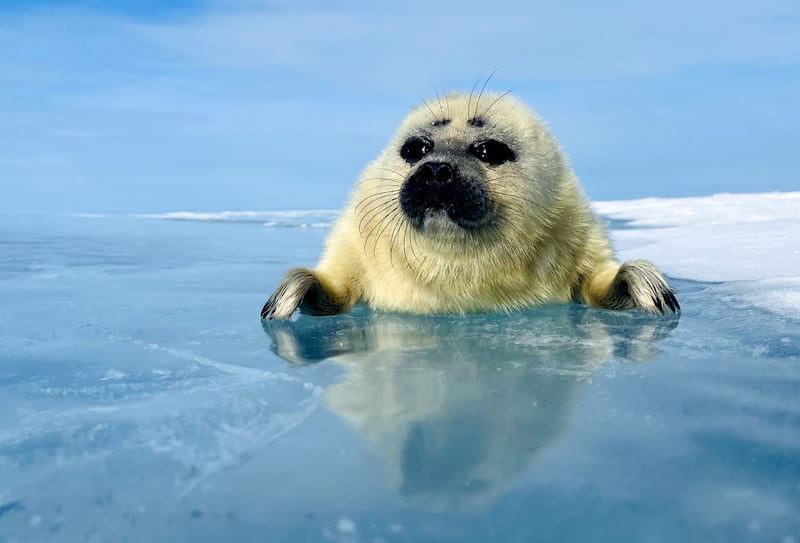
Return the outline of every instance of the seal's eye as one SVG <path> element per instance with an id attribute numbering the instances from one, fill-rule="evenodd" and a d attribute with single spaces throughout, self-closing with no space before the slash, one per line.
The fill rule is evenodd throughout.
<path id="1" fill-rule="evenodd" d="M 482 161 L 492 166 L 496 166 L 509 161 L 515 161 L 516 157 L 515 153 L 505 144 L 498 140 L 487 140 L 477 141 L 471 144 L 468 149 L 470 153 Z"/>
<path id="2" fill-rule="evenodd" d="M 401 157 L 408 163 L 412 164 L 420 160 L 433 149 L 434 145 L 433 141 L 424 137 L 414 136 L 406 140 L 400 150 Z"/>

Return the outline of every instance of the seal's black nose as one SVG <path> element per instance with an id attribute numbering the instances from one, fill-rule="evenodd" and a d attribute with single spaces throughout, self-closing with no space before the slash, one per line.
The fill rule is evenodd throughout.
<path id="1" fill-rule="evenodd" d="M 413 226 L 421 228 L 429 215 L 441 216 L 444 210 L 451 221 L 465 229 L 476 229 L 484 224 L 490 215 L 492 201 L 484 182 L 478 179 L 462 176 L 458 168 L 450 163 L 430 161 L 420 164 L 404 183 L 399 194 L 399 201 L 402 211 Z"/>
<path id="2" fill-rule="evenodd" d="M 426 162 L 419 167 L 417 174 L 421 180 L 428 184 L 437 185 L 443 185 L 452 181 L 454 177 L 454 172 L 450 164 L 443 162 Z"/>

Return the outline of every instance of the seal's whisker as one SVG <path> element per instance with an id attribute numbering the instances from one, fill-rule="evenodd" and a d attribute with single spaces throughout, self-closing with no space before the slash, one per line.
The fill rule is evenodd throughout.
<path id="1" fill-rule="evenodd" d="M 466 110 L 466 116 L 465 121 L 468 121 L 470 117 L 471 105 L 474 92 L 480 82 L 480 78 L 476 80 L 471 89 L 469 95 L 468 102 Z"/>
<path id="2" fill-rule="evenodd" d="M 397 236 L 404 224 L 403 220 L 397 220 L 391 236 L 390 245 L 390 263 L 393 269 L 395 269 L 394 264 L 394 260 L 393 256 L 394 250 L 396 243 Z"/>
<path id="3" fill-rule="evenodd" d="M 376 177 L 369 177 L 365 178 L 365 181 L 385 181 L 389 182 L 390 186 L 400 186 L 402 183 L 402 179 L 386 177 L 374 176 Z"/>
<path id="4" fill-rule="evenodd" d="M 358 201 L 363 201 L 368 198 L 373 196 L 377 196 L 391 194 L 399 194 L 398 187 L 383 187 L 379 187 L 379 190 L 374 191 L 370 191 L 362 198 Z"/>
<path id="5" fill-rule="evenodd" d="M 388 190 L 369 194 L 361 199 L 354 209 L 357 212 L 360 207 L 378 198 L 387 197 L 394 197 L 398 194 L 396 190 Z"/>
<path id="6" fill-rule="evenodd" d="M 440 94 L 436 86 L 437 85 L 433 85 L 437 103 L 439 107 L 439 109 L 442 115 L 442 120 L 447 119 L 447 117 L 443 108 L 442 105 Z"/>
<path id="7" fill-rule="evenodd" d="M 393 168 L 382 166 L 373 165 L 372 168 L 383 170 L 393 173 L 399 176 L 400 179 L 404 179 L 406 175 L 406 173 L 400 172 Z"/>
<path id="8" fill-rule="evenodd" d="M 487 78 L 484 83 L 480 91 L 476 102 L 475 111 L 473 117 L 475 118 L 479 118 L 478 113 L 479 106 L 481 98 L 486 87 L 490 81 L 497 71 L 495 68 Z"/>
<path id="9" fill-rule="evenodd" d="M 414 242 L 416 239 L 417 233 L 415 228 L 411 228 L 409 229 L 411 236 L 409 242 L 409 246 L 411 250 L 412 254 L 417 261 L 421 263 L 423 261 L 417 254 L 414 246 Z"/>
<path id="10" fill-rule="evenodd" d="M 489 190 L 491 194 L 504 197 L 509 201 L 506 203 L 517 201 L 525 202 L 537 210 L 547 212 L 548 208 L 540 203 L 529 198 L 513 192 L 509 192 L 509 190 L 504 188 L 500 188 L 496 185 L 492 185 Z M 518 178 L 528 182 L 527 178 L 520 176 L 504 176 L 499 178 L 491 178 L 486 180 L 490 183 L 495 183 L 503 180 L 506 178 Z"/>
<path id="11" fill-rule="evenodd" d="M 540 215 L 547 213 L 547 208 L 527 198 L 520 197 L 513 194 L 495 190 L 493 192 L 495 195 L 508 199 L 504 202 L 497 199 L 493 200 L 497 204 L 506 206 L 523 211 L 529 216 L 531 215 L 531 210 L 526 209 L 518 204 L 522 202 L 529 206 Z"/>
<path id="12" fill-rule="evenodd" d="M 373 220 L 386 214 L 390 209 L 396 205 L 393 199 L 384 201 L 373 207 L 361 217 L 358 227 L 359 232 L 363 235 L 364 223 L 368 225 L 373 222 Z"/>
<path id="13" fill-rule="evenodd" d="M 420 99 L 422 102 L 426 107 L 430 114 L 430 119 L 432 124 L 436 122 L 438 119 L 427 100 L 426 100 L 420 96 Z"/>
<path id="14" fill-rule="evenodd" d="M 395 202 L 395 198 L 387 195 L 375 200 L 368 205 L 372 206 L 360 213 L 359 230 L 361 230 L 361 225 L 365 222 L 370 222 L 374 216 L 379 215 L 382 211 L 391 206 Z"/>
<path id="15" fill-rule="evenodd" d="M 382 217 L 380 221 L 373 225 L 366 237 L 364 239 L 364 246 L 363 248 L 365 256 L 367 255 L 367 246 L 371 237 L 378 227 L 384 223 L 387 219 L 397 208 L 397 206 L 394 206 L 387 211 Z M 376 240 L 376 246 L 377 244 L 377 238 Z"/>
<path id="16" fill-rule="evenodd" d="M 481 116 L 485 121 L 489 121 L 494 114 L 486 116 L 490 110 L 499 102 L 504 98 L 516 90 L 517 89 L 513 89 L 503 93 L 496 98 L 484 111 Z"/>
<path id="17" fill-rule="evenodd" d="M 386 203 L 396 199 L 396 193 L 392 192 L 388 192 L 390 193 L 373 195 L 366 197 L 363 201 L 364 206 L 371 205 L 368 209 L 364 210 L 363 214 L 364 216 L 369 215 L 371 211 L 377 207 L 379 207 L 382 203 Z M 379 205 L 372 205 L 377 204 Z"/>
<path id="18" fill-rule="evenodd" d="M 477 86 L 480 82 L 480 79 L 475 81 L 469 94 L 467 106 L 465 113 L 465 117 L 464 122 L 465 122 L 463 134 L 464 139 L 466 140 L 467 130 L 468 125 L 469 127 L 471 104 L 474 92 Z"/>
<path id="19" fill-rule="evenodd" d="M 408 236 L 410 224 L 408 221 L 403 221 L 404 225 L 402 237 L 402 241 L 403 255 L 406 265 L 406 266 L 410 271 L 412 268 L 411 263 L 409 262 L 407 250 Z"/>
<path id="20" fill-rule="evenodd" d="M 377 255 L 377 245 L 386 229 L 392 222 L 397 213 L 401 212 L 399 205 L 395 205 L 384 217 L 378 224 L 379 225 L 384 224 L 380 231 L 376 235 L 372 253 L 375 258 Z"/>
<path id="21" fill-rule="evenodd" d="M 366 212 L 361 215 L 359 220 L 358 227 L 359 232 L 363 234 L 363 230 L 377 218 L 383 214 L 394 204 L 393 199 L 387 199 L 378 202 Z"/>

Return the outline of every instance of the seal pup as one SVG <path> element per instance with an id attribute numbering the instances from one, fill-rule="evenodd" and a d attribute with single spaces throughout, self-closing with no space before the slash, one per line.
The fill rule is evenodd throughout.
<path id="1" fill-rule="evenodd" d="M 316 269 L 296 267 L 289 270 L 261 310 L 262 319 L 289 319 L 297 309 L 312 315 L 331 315 L 349 311 L 359 301 L 376 309 L 420 314 L 441 313 L 509 312 L 528 307 L 573 301 L 596 307 L 617 310 L 638 308 L 651 313 L 679 312 L 679 304 L 672 288 L 654 265 L 641 259 L 617 263 L 603 224 L 592 209 L 557 142 L 535 113 L 509 94 L 452 94 L 419 105 L 404 118 L 385 150 L 362 172 L 344 211 L 333 226 Z"/>

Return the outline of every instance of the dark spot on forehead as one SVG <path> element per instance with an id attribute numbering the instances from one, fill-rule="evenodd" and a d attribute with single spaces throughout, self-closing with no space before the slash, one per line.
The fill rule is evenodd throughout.
<path id="1" fill-rule="evenodd" d="M 442 120 L 437 120 L 432 122 L 432 126 L 436 127 L 449 125 L 451 121 L 450 119 L 440 119 Z"/>
<path id="2" fill-rule="evenodd" d="M 481 119 L 476 117 L 471 118 L 468 122 L 469 125 L 475 127 L 481 127 L 485 126 L 485 122 Z"/>

